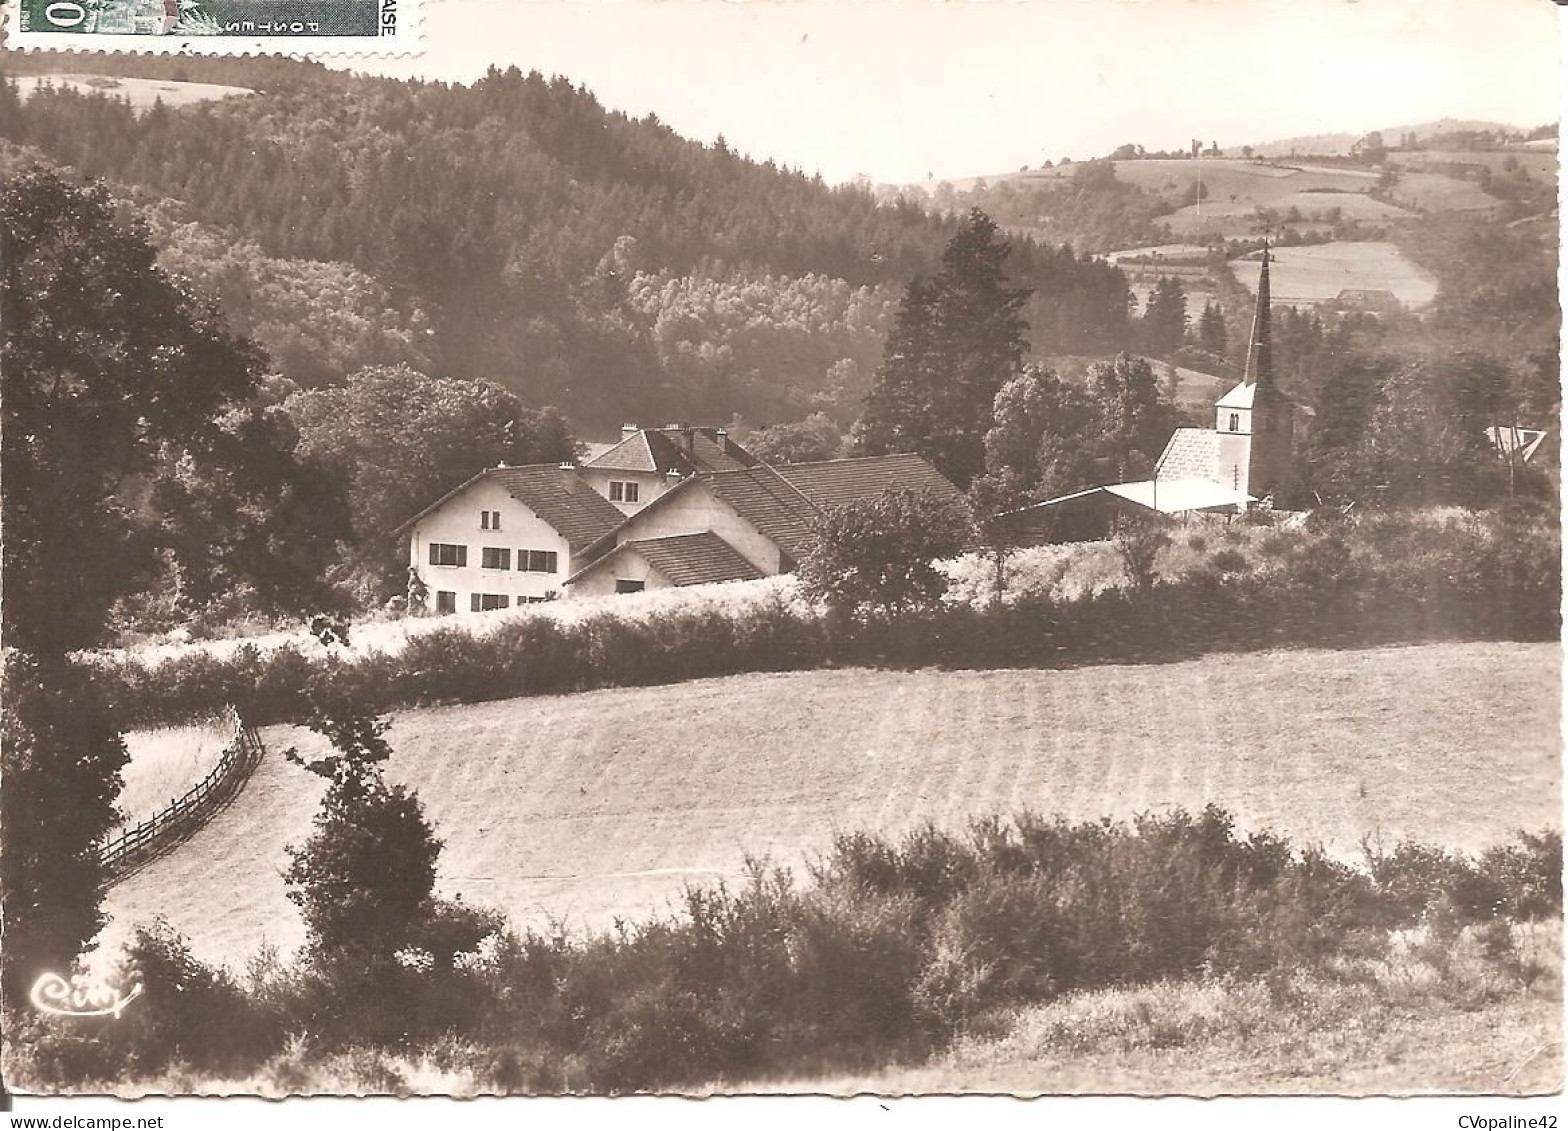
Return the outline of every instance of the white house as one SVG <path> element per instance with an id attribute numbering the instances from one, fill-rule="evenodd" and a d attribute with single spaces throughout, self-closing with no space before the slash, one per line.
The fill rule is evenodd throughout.
<path id="1" fill-rule="evenodd" d="M 430 612 L 483 611 L 562 596 L 564 580 L 584 565 L 583 550 L 619 525 L 624 515 L 581 479 L 573 464 L 488 468 L 446 494 L 393 532 L 409 536 L 409 571 L 423 589 L 426 607 Z"/>
<path id="2" fill-rule="evenodd" d="M 673 423 L 661 429 L 642 429 L 633 424 L 625 424 L 620 441 L 607 450 L 585 461 L 581 468 L 582 478 L 624 515 L 634 514 L 670 489 L 694 475 L 741 470 L 755 466 L 759 461 L 730 439 L 724 429 Z"/>

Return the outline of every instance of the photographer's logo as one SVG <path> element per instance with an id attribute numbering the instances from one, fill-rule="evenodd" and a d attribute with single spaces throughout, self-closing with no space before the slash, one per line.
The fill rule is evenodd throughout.
<path id="1" fill-rule="evenodd" d="M 101 982 L 93 982 L 85 975 L 75 975 L 69 980 L 56 973 L 46 973 L 35 982 L 29 995 L 33 1006 L 42 1012 L 60 1016 L 83 1017 L 111 1016 L 118 1019 L 127 1005 L 142 994 L 143 986 L 139 982 L 128 992 Z"/>

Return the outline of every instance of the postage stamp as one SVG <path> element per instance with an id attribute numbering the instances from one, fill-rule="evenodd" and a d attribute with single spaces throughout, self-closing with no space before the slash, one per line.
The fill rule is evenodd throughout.
<path id="1" fill-rule="evenodd" d="M 55 49 L 224 55 L 254 53 L 297 55 L 332 53 L 394 55 L 419 53 L 421 0 L 13 0 L 7 7 L 7 46 L 12 49 Z"/>

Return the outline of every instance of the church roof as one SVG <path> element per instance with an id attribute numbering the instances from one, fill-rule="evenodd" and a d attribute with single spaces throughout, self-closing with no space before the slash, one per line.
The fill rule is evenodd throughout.
<path id="1" fill-rule="evenodd" d="M 1156 473 L 1163 478 L 1212 478 L 1218 465 L 1218 434 L 1213 430 L 1185 427 L 1176 430 L 1156 463 Z"/>
<path id="2" fill-rule="evenodd" d="M 1251 409 L 1253 405 L 1257 384 L 1244 382 L 1237 385 L 1216 402 L 1216 407 L 1222 408 Z"/>

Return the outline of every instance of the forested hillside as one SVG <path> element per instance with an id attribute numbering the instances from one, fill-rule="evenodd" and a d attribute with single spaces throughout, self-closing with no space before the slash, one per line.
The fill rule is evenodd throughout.
<path id="1" fill-rule="evenodd" d="M 105 72 L 220 82 L 257 91 L 248 97 L 138 113 L 124 100 L 44 86 L 24 101 L 10 85 L 0 92 L 0 136 L 89 175 L 132 186 L 152 203 L 153 229 L 169 264 L 216 293 L 236 325 L 262 340 L 278 370 L 305 386 L 341 381 L 351 364 L 404 362 L 434 373 L 496 379 L 533 404 L 556 403 L 589 429 L 640 419 L 745 416 L 757 424 L 800 418 L 820 408 L 847 424 L 858 410 L 898 295 L 910 277 L 933 270 L 955 220 L 735 153 L 720 137 L 708 145 L 681 138 L 651 115 L 635 120 L 603 108 L 590 92 L 559 78 L 494 70 L 470 87 L 350 76 L 280 60 L 111 60 L 53 60 L 54 72 Z M 1036 288 L 1026 313 L 1037 352 L 1103 351 L 1127 344 L 1126 283 L 1120 272 L 1072 253 L 1021 241 L 1010 263 L 1018 284 Z M 263 286 L 315 294 L 311 303 L 273 302 L 264 316 L 250 309 Z M 8 70 L 38 70 L 33 59 L 8 58 Z"/>

